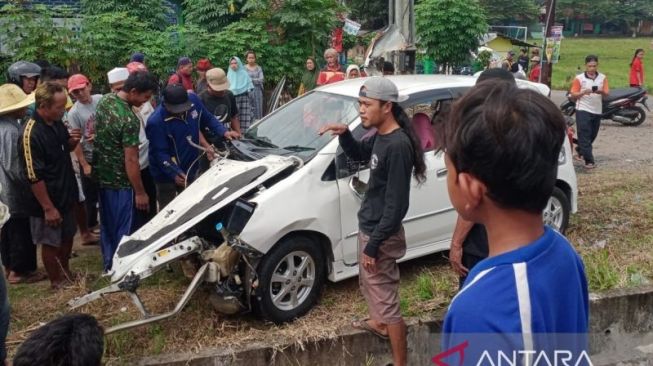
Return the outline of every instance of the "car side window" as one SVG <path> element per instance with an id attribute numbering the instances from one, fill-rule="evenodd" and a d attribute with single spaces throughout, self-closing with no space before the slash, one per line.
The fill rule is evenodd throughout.
<path id="1" fill-rule="evenodd" d="M 422 146 L 424 152 L 431 152 L 439 149 L 441 139 L 439 136 L 441 132 L 445 117 L 453 101 L 453 93 L 449 90 L 437 90 L 414 95 L 402 105 L 413 125 L 413 128 Z M 359 169 L 362 170 L 369 168 L 369 162 L 355 162 L 348 158 L 340 146 L 337 152 L 335 161 L 336 175 L 338 179 L 344 178 L 355 174 Z M 361 123 L 351 132 L 356 140 L 361 140 L 372 137 L 376 133 L 375 129 L 364 129 Z"/>

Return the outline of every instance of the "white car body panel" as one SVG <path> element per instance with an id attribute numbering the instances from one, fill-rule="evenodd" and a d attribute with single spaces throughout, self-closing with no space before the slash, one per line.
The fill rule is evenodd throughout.
<path id="1" fill-rule="evenodd" d="M 338 153 L 338 139 L 334 138 L 321 149 L 309 162 L 269 188 L 260 190 L 250 201 L 257 203 L 257 208 L 240 236 L 243 241 L 262 253 L 267 253 L 288 234 L 299 232 L 317 232 L 330 243 L 332 252 L 329 280 L 338 281 L 357 275 L 356 254 L 357 215 L 360 199 L 354 198 L 347 184 L 349 177 L 324 182 L 321 178 Z M 123 238 L 119 247 L 131 240 L 150 240 L 155 234 L 159 237 L 135 253 L 121 257 L 116 253 L 111 280 L 118 281 L 143 257 L 151 254 L 206 217 L 294 164 L 297 160 L 270 155 L 257 161 L 247 162 L 224 160 L 210 169 L 174 200 L 152 220 L 131 236 Z M 446 188 L 446 175 L 437 175 L 444 165 L 442 154 L 427 154 L 428 179 L 425 185 L 411 189 L 411 204 L 405 222 L 409 248 L 403 261 L 448 249 L 455 222 L 456 215 L 451 206 Z M 411 95 L 431 90 L 471 88 L 475 83 L 476 78 L 467 76 L 421 75 L 388 76 L 397 86 L 401 94 Z M 175 225 L 176 221 L 195 206 L 200 204 L 207 193 L 230 178 L 259 166 L 265 166 L 268 170 L 253 182 L 236 190 L 223 193 L 224 198 L 209 209 L 181 225 Z M 577 210 L 577 185 L 569 142 L 565 139 L 565 160 L 559 169 L 558 178 L 569 186 L 573 213 Z M 353 79 L 321 87 L 317 91 L 356 97 L 365 79 Z M 546 86 L 519 80 L 519 86 L 536 89 L 547 96 L 550 91 Z M 350 124 L 352 131 L 361 121 L 357 119 Z M 264 123 L 277 113 L 273 113 L 257 123 Z M 369 171 L 360 171 L 361 178 L 366 179 Z M 174 228 L 162 234 L 166 227 Z"/>

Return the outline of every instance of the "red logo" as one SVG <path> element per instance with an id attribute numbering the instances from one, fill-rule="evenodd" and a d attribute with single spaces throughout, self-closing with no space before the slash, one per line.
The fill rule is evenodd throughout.
<path id="1" fill-rule="evenodd" d="M 442 360 L 448 357 L 456 354 L 460 354 L 459 362 L 457 366 L 462 366 L 464 363 L 464 351 L 468 346 L 470 342 L 466 341 L 449 349 L 437 355 L 432 359 L 433 363 L 439 366 L 452 366 Z"/>

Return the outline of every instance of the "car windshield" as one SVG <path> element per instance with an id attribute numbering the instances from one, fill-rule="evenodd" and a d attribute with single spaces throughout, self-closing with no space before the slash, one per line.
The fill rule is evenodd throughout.
<path id="1" fill-rule="evenodd" d="M 351 124 L 358 116 L 358 104 L 356 98 L 322 92 L 312 92 L 287 104 L 268 117 L 249 129 L 244 135 L 245 139 L 255 140 L 258 146 L 286 150 L 306 161 L 312 157 L 333 138 L 330 134 L 318 135 L 320 128 L 330 123 L 340 123 Z"/>

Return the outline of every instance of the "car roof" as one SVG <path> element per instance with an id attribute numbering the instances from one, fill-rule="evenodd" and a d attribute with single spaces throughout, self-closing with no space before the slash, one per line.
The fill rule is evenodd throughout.
<path id="1" fill-rule="evenodd" d="M 422 91 L 444 88 L 465 87 L 470 87 L 475 84 L 476 78 L 470 76 L 448 75 L 391 75 L 385 77 L 393 82 L 397 87 L 400 94 L 407 95 Z M 316 88 L 316 90 L 330 93 L 356 97 L 357 99 L 360 88 L 369 77 L 350 79 Z"/>
<path id="2" fill-rule="evenodd" d="M 477 78 L 472 76 L 450 75 L 444 75 L 440 74 L 430 75 L 417 74 L 415 75 L 390 75 L 385 77 L 392 81 L 397 87 L 400 95 L 409 95 L 424 91 L 455 88 L 468 88 L 474 86 Z M 369 77 L 359 78 L 346 80 L 335 83 L 322 86 L 315 90 L 319 91 L 358 98 L 358 94 L 361 86 Z M 519 87 L 533 89 L 545 95 L 549 94 L 550 89 L 544 84 L 533 83 L 525 80 L 516 80 Z"/>

